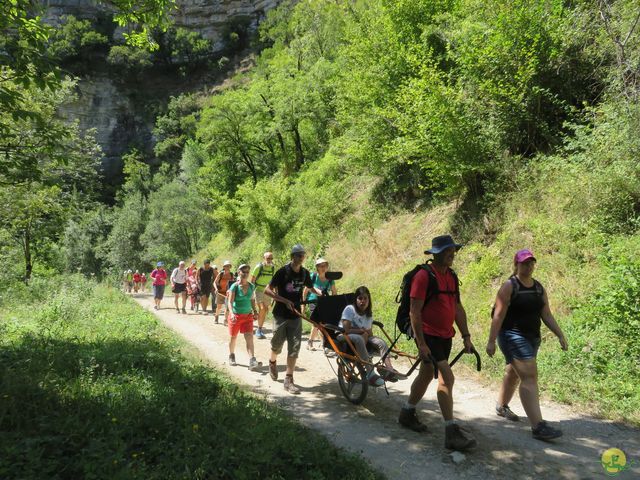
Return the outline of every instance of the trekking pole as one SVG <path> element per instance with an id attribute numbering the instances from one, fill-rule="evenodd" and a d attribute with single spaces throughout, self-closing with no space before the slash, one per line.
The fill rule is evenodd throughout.
<path id="1" fill-rule="evenodd" d="M 481 360 L 480 356 L 476 350 L 474 347 L 471 352 L 468 352 L 474 354 L 476 358 L 476 367 L 477 371 L 481 371 Z M 453 367 L 456 362 L 466 353 L 467 353 L 465 349 L 463 348 L 456 356 L 450 364 L 450 367 Z"/>

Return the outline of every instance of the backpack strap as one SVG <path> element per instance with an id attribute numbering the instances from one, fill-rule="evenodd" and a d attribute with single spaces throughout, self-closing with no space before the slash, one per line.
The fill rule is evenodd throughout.
<path id="1" fill-rule="evenodd" d="M 450 268 L 448 270 L 453 276 L 455 283 L 455 287 L 454 291 L 440 290 L 438 281 L 432 266 L 431 267 L 432 259 L 423 266 L 423 267 L 427 272 L 429 276 L 429 283 L 427 288 L 427 292 L 423 309 L 427 304 L 427 303 L 438 295 L 442 294 L 455 295 L 457 302 L 460 302 L 460 288 L 459 290 L 460 283 L 459 279 L 455 271 Z"/>
<path id="2" fill-rule="evenodd" d="M 520 289 L 520 283 L 515 275 L 509 276 L 509 280 L 512 285 L 512 290 L 510 298 L 510 302 L 511 304 L 518 294 Z"/>

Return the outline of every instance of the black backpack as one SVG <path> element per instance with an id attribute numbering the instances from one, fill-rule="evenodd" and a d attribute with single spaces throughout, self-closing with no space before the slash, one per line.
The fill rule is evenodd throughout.
<path id="1" fill-rule="evenodd" d="M 426 263 L 421 265 L 417 265 L 403 276 L 399 291 L 396 297 L 396 303 L 399 303 L 396 319 L 396 327 L 409 338 L 413 338 L 414 336 L 411 325 L 410 316 L 410 294 L 412 281 L 415 275 L 422 269 L 426 270 L 429 276 L 429 280 L 423 310 L 427 304 L 437 296 L 441 294 L 450 295 L 455 295 L 458 301 L 460 297 L 459 289 L 460 283 L 457 274 L 451 269 L 449 269 L 454 278 L 456 286 L 454 291 L 444 291 L 440 290 L 437 278 L 431 265 L 431 260 Z"/>
<path id="2" fill-rule="evenodd" d="M 520 293 L 520 283 L 517 279 L 515 275 L 511 275 L 508 280 L 512 283 L 512 292 L 510 298 L 510 305 L 514 300 Z M 538 281 L 534 279 L 535 292 L 531 292 L 540 296 L 544 296 L 544 288 Z M 494 303 L 491 310 L 490 317 L 492 319 L 495 312 L 495 303 Z M 525 293 L 530 293 L 528 292 L 522 292 Z"/>

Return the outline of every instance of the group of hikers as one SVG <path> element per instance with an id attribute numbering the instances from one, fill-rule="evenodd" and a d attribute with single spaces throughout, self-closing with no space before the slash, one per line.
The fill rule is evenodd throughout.
<path id="1" fill-rule="evenodd" d="M 266 252 L 262 261 L 253 268 L 244 263 L 233 273 L 231 262 L 225 261 L 221 271 L 207 259 L 199 269 L 194 260 L 188 269 L 183 261 L 168 275 L 161 261 L 151 274 L 155 304 L 158 310 L 168 279 L 174 296 L 174 304 L 178 313 L 186 313 L 187 292 L 193 298 L 191 307 L 206 315 L 210 295 L 216 324 L 221 314 L 229 330 L 229 365 L 237 365 L 235 354 L 237 335 L 243 333 L 249 358 L 249 370 L 255 370 L 263 364 L 256 360 L 253 341 L 255 320 L 255 338 L 265 339 L 264 324 L 267 313 L 273 303 L 273 324 L 269 372 L 272 380 L 278 380 L 277 360 L 286 341 L 287 349 L 284 389 L 293 395 L 301 392 L 294 380 L 294 371 L 302 343 L 302 304 L 309 302 L 311 313 L 315 307 L 314 300 L 324 295 L 336 295 L 336 285 L 326 275 L 329 265 L 323 257 L 315 261 L 316 271 L 312 273 L 304 267 L 307 251 L 298 243 L 291 249 L 289 262 L 276 270 L 271 252 Z M 418 373 L 411 386 L 409 397 L 401 409 L 398 420 L 401 425 L 416 432 L 427 432 L 427 427 L 417 416 L 416 407 L 425 394 L 437 369 L 437 397 L 444 423 L 446 448 L 463 451 L 476 446 L 475 437 L 454 418 L 453 389 L 455 377 L 449 363 L 455 324 L 461 334 L 466 352 L 475 351 L 461 298 L 458 278 L 452 268 L 456 254 L 462 245 L 455 243 L 450 234 L 433 238 L 431 247 L 423 253 L 434 257 L 416 268 L 408 286 L 410 327 L 421 361 Z M 540 332 L 542 322 L 556 335 L 563 350 L 568 349 L 566 338 L 550 310 L 547 292 L 533 276 L 537 258 L 527 249 L 516 252 L 513 259 L 513 273 L 502 285 L 497 293 L 486 350 L 489 357 L 496 353 L 496 341 L 505 359 L 506 366 L 494 413 L 510 421 L 520 421 L 509 405 L 517 388 L 534 438 L 546 441 L 560 437 L 563 433 L 543 420 L 539 400 L 536 358 L 541 339 Z M 371 293 L 366 286 L 359 286 L 354 293 L 354 302 L 342 311 L 338 340 L 347 335 L 361 358 L 368 360 L 371 353 L 385 357 L 384 366 L 376 370 L 370 364 L 367 368 L 368 383 L 375 387 L 404 377 L 391 366 L 387 343 L 372 333 L 373 318 Z M 318 332 L 312 328 L 306 347 L 312 351 Z M 182 309 L 177 301 L 182 298 Z"/>
<path id="2" fill-rule="evenodd" d="M 147 277 L 144 273 L 142 273 L 138 270 L 133 271 L 130 269 L 124 271 L 122 279 L 122 288 L 125 293 L 132 293 L 145 292 L 146 289 Z"/>

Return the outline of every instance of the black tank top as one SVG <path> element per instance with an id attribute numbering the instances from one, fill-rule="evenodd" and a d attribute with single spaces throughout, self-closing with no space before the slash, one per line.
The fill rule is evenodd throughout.
<path id="1" fill-rule="evenodd" d="M 519 287 L 518 294 L 511 301 L 501 328 L 501 330 L 514 330 L 519 332 L 524 336 L 530 338 L 540 338 L 541 315 L 544 304 L 543 296 L 537 288 L 535 284 L 530 287 L 525 287 L 516 276 Z"/>
<path id="2" fill-rule="evenodd" d="M 213 273 L 213 268 L 209 268 L 208 270 L 201 268 L 199 270 L 199 275 L 200 281 L 203 286 L 208 286 L 212 285 Z"/>

